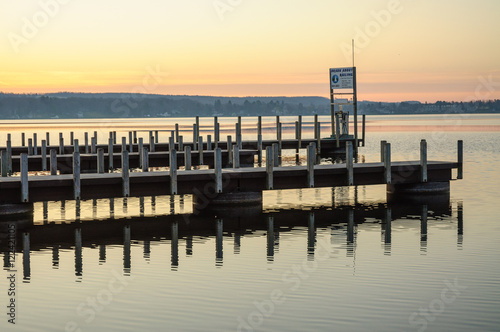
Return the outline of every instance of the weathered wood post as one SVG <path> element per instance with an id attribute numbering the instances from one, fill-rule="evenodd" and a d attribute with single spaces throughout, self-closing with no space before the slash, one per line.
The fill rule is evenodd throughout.
<path id="1" fill-rule="evenodd" d="M 150 136 L 149 140 L 149 144 L 150 152 L 155 152 L 155 141 L 154 136 Z"/>
<path id="2" fill-rule="evenodd" d="M 227 142 L 228 160 L 228 165 L 232 165 L 233 155 L 233 148 L 231 135 L 228 135 L 227 138 Z"/>
<path id="3" fill-rule="evenodd" d="M 420 143 L 420 181 L 423 182 L 427 182 L 427 143 L 425 139 L 422 139 Z"/>
<path id="4" fill-rule="evenodd" d="M 387 141 L 385 140 L 383 140 L 379 143 L 381 143 L 380 148 L 380 156 L 382 164 L 384 162 L 385 152 L 385 146 L 387 143 Z"/>
<path id="5" fill-rule="evenodd" d="M 179 135 L 180 137 L 179 129 L 179 125 L 177 122 L 175 125 L 175 140 L 178 144 L 179 140 Z"/>
<path id="6" fill-rule="evenodd" d="M 207 151 L 211 151 L 212 149 L 212 135 L 207 135 Z"/>
<path id="7" fill-rule="evenodd" d="M 318 114 L 315 114 L 314 117 L 314 136 L 315 140 L 318 140 L 319 136 L 317 135 L 318 119 Z"/>
<path id="8" fill-rule="evenodd" d="M 273 158 L 274 152 L 274 148 L 270 146 L 269 146 L 267 147 L 266 148 L 266 189 L 268 190 L 272 190 L 274 186 L 273 183 L 273 175 L 274 163 Z"/>
<path id="9" fill-rule="evenodd" d="M 260 134 L 258 134 L 257 140 L 258 158 L 258 164 L 260 168 L 262 166 L 263 154 L 263 148 L 262 135 Z"/>
<path id="10" fill-rule="evenodd" d="M 321 154 L 321 123 L 319 122 L 317 122 L 316 131 L 317 129 L 316 136 L 317 150 L 318 154 Z"/>
<path id="11" fill-rule="evenodd" d="M 74 139 L 74 133 L 72 130 L 70 133 L 70 145 L 73 145 Z"/>
<path id="12" fill-rule="evenodd" d="M 279 147 L 278 143 L 274 143 L 272 144 L 273 154 L 273 166 L 275 167 L 279 167 L 280 165 L 279 151 Z"/>
<path id="13" fill-rule="evenodd" d="M 239 150 L 240 150 L 237 144 L 233 146 L 233 168 L 239 168 L 240 166 L 240 155 Z"/>
<path id="14" fill-rule="evenodd" d="M 37 133 L 34 133 L 33 136 L 33 153 L 34 155 L 38 155 L 38 150 L 37 137 Z"/>
<path id="15" fill-rule="evenodd" d="M 21 146 L 25 147 L 23 146 L 25 146 L 25 134 L 23 131 L 21 134 Z"/>
<path id="16" fill-rule="evenodd" d="M 392 180 L 391 179 L 391 145 L 390 143 L 386 143 L 385 145 L 384 152 L 384 164 L 385 176 L 385 180 L 386 184 L 390 184 Z"/>
<path id="17" fill-rule="evenodd" d="M 97 172 L 100 173 L 104 173 L 104 149 L 102 148 L 98 148 L 97 153 Z"/>
<path id="18" fill-rule="evenodd" d="M 216 148 L 214 154 L 215 152 L 214 161 L 214 173 L 215 177 L 216 191 L 217 193 L 221 193 L 223 192 L 222 179 L 222 153 L 220 148 Z"/>
<path id="19" fill-rule="evenodd" d="M 276 117 L 276 138 L 278 141 L 279 137 L 279 129 L 280 117 L 278 114 Z"/>
<path id="20" fill-rule="evenodd" d="M 203 165 L 204 164 L 203 155 L 203 137 L 201 136 L 199 136 L 198 141 L 198 147 L 199 161 L 199 165 Z"/>
<path id="21" fill-rule="evenodd" d="M 42 165 L 42 171 L 47 171 L 47 147 L 46 140 L 42 140 L 41 144 L 41 155 L 42 161 L 41 159 Z"/>
<path id="22" fill-rule="evenodd" d="M 314 174 L 315 156 L 316 150 L 315 152 L 315 147 L 312 143 L 307 146 L 307 185 L 309 188 L 313 188 L 315 186 L 314 181 Z"/>
<path id="23" fill-rule="evenodd" d="M 262 136 L 262 116 L 258 116 L 257 127 L 257 137 Z"/>
<path id="24" fill-rule="evenodd" d="M 6 143 L 7 161 L 7 171 L 9 176 L 12 175 L 13 171 L 12 164 L 12 146 L 10 138 L 10 134 L 8 134 L 8 139 Z"/>
<path id="25" fill-rule="evenodd" d="M 217 148 L 220 140 L 220 125 L 218 122 L 218 121 L 217 117 L 214 117 L 214 140 L 215 148 Z"/>
<path id="26" fill-rule="evenodd" d="M 138 139 L 138 143 L 139 161 L 139 167 L 143 167 L 143 150 L 144 148 L 143 139 L 144 138 L 140 137 Z"/>
<path id="27" fill-rule="evenodd" d="M 171 150 L 176 150 L 175 137 L 175 135 L 173 135 L 169 137 L 168 149 Z"/>
<path id="28" fill-rule="evenodd" d="M 30 137 L 28 140 L 28 154 L 29 156 L 33 155 L 33 151 L 32 140 Z"/>
<path id="29" fill-rule="evenodd" d="M 114 138 L 109 138 L 108 141 L 108 170 L 111 171 L 114 169 L 113 160 L 114 162 L 113 150 L 114 146 L 113 141 L 114 143 Z"/>
<path id="30" fill-rule="evenodd" d="M 113 144 L 117 144 L 117 135 L 116 131 L 114 131 L 112 132 L 113 138 Z"/>
<path id="31" fill-rule="evenodd" d="M 353 146 L 351 141 L 348 141 L 346 145 L 346 159 L 347 179 L 347 183 L 349 186 L 353 185 Z"/>
<path id="32" fill-rule="evenodd" d="M 463 179 L 463 140 L 458 140 L 457 145 L 457 161 L 458 165 L 457 174 L 457 179 Z"/>
<path id="33" fill-rule="evenodd" d="M 297 141 L 297 146 L 295 150 L 296 164 L 299 164 L 299 154 L 300 150 L 299 139 L 299 125 L 298 121 L 295 121 L 295 138 Z"/>
<path id="34" fill-rule="evenodd" d="M 126 137 L 122 137 L 121 148 L 122 153 L 123 151 L 127 150 Z"/>
<path id="35" fill-rule="evenodd" d="M 199 116 L 196 116 L 195 120 L 196 126 L 196 135 L 194 137 L 198 138 L 200 136 L 199 133 L 200 124 L 199 123 Z"/>
<path id="36" fill-rule="evenodd" d="M 74 139 L 73 142 L 73 152 L 79 152 L 79 141 L 78 139 Z"/>
<path id="37" fill-rule="evenodd" d="M 340 135 L 340 121 L 339 114 L 337 113 L 335 113 L 335 131 L 336 143 L 336 147 L 339 148 L 340 146 L 340 141 L 339 143 Z M 332 126 L 334 125 L 332 122 Z"/>
<path id="38" fill-rule="evenodd" d="M 239 121 L 236 125 L 236 142 L 239 149 L 242 149 L 242 134 L 241 121 L 241 117 L 238 117 Z"/>
<path id="39" fill-rule="evenodd" d="M 170 194 L 175 196 L 178 192 L 177 185 L 177 153 L 175 149 L 171 149 L 170 151 L 169 158 L 170 156 L 169 165 L 170 185 Z"/>
<path id="40" fill-rule="evenodd" d="M 363 141 L 362 145 L 364 148 L 365 144 L 365 134 L 366 120 L 366 116 L 364 113 L 362 116 L 362 139 Z"/>
<path id="41" fill-rule="evenodd" d="M 134 130 L 133 133 L 133 143 L 136 144 L 137 144 L 137 131 Z"/>
<path id="42" fill-rule="evenodd" d="M 50 167 L 51 175 L 57 175 L 57 152 L 55 149 L 51 149 L 50 152 Z"/>
<path id="43" fill-rule="evenodd" d="M 1 152 L 0 150 L 1 166 L 1 176 L 3 177 L 7 177 L 8 173 L 7 153 L 7 152 L 3 150 Z"/>
<path id="44" fill-rule="evenodd" d="M 194 124 L 193 125 L 193 141 L 192 139 L 193 145 L 193 150 L 197 150 L 197 138 L 198 140 L 197 131 L 197 127 L 196 123 Z"/>
<path id="45" fill-rule="evenodd" d="M 280 121 L 278 124 L 278 163 L 280 167 L 282 163 L 282 124 Z"/>
<path id="46" fill-rule="evenodd" d="M 121 158 L 122 178 L 122 194 L 125 198 L 130 196 L 130 189 L 129 168 L 129 154 L 127 150 L 123 150 L 121 154 Z"/>
<path id="47" fill-rule="evenodd" d="M 95 136 L 94 135 L 91 139 L 91 154 L 95 154 L 97 153 L 96 149 L 97 141 L 97 137 Z"/>
<path id="48" fill-rule="evenodd" d="M 184 136 L 180 135 L 178 141 L 178 151 L 182 151 L 184 150 L 183 137 Z"/>
<path id="49" fill-rule="evenodd" d="M 154 140 L 155 144 L 159 143 L 159 132 L 157 129 L 155 132 L 155 138 Z"/>
<path id="50" fill-rule="evenodd" d="M 78 152 L 74 152 L 73 155 L 73 179 L 74 199 L 78 201 L 81 197 L 81 191 L 80 170 L 80 153 Z"/>
<path id="51" fill-rule="evenodd" d="M 21 166 L 20 164 L 21 175 L 20 179 L 21 185 L 21 201 L 24 202 L 28 202 L 29 200 L 29 194 L 28 173 L 28 156 L 25 152 L 20 155 L 20 160 Z"/>
<path id="52" fill-rule="evenodd" d="M 85 132 L 84 135 L 85 152 L 87 155 L 89 152 L 88 132 Z"/>
<path id="53" fill-rule="evenodd" d="M 187 145 L 184 148 L 184 160 L 185 170 L 191 170 L 192 166 L 191 150 L 191 146 Z"/>
<path id="54" fill-rule="evenodd" d="M 129 152 L 134 152 L 133 145 L 133 134 L 130 130 L 129 132 Z"/>
<path id="55" fill-rule="evenodd" d="M 149 156 L 147 147 L 142 149 L 141 158 L 141 166 L 142 172 L 148 172 L 149 170 Z"/>
<path id="56" fill-rule="evenodd" d="M 50 133 L 48 132 L 46 132 L 46 139 L 47 145 L 49 148 L 50 144 Z"/>

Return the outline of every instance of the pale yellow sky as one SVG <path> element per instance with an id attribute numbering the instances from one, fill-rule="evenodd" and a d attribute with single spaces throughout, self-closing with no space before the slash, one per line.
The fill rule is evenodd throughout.
<path id="1" fill-rule="evenodd" d="M 191 94 L 233 96 L 272 95 L 310 95 L 329 96 L 328 68 L 351 66 L 350 45 L 353 38 L 356 43 L 356 64 L 358 71 L 358 99 L 363 100 L 387 101 L 418 100 L 423 101 L 489 99 L 500 98 L 500 43 L 497 37 L 500 30 L 500 0 L 465 1 L 385 0 L 332 1 L 328 0 L 277 0 L 273 1 L 255 0 L 149 0 L 145 1 L 47 0 L 24 2 L 0 0 L 0 48 L 0 92 L 45 92 L 68 91 L 99 92 L 140 92 L 164 94 Z"/>

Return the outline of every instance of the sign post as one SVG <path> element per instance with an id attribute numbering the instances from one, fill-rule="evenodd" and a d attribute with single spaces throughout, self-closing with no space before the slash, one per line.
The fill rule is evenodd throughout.
<path id="1" fill-rule="evenodd" d="M 336 136 L 337 140 L 341 132 L 336 132 L 335 128 L 341 126 L 335 126 L 335 106 L 352 105 L 354 114 L 354 136 L 355 142 L 354 147 L 357 153 L 358 145 L 357 110 L 357 92 L 356 71 L 356 67 L 344 67 L 340 68 L 330 68 L 330 87 L 331 107 L 332 137 Z M 347 100 L 346 102 L 336 102 L 334 97 L 343 95 L 352 96 L 352 101 Z M 335 90 L 352 90 L 349 92 L 335 92 Z"/>

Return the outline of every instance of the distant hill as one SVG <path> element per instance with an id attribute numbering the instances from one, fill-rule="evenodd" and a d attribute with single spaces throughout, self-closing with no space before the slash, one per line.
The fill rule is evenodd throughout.
<path id="1" fill-rule="evenodd" d="M 84 93 L 61 92 L 45 94 L 14 94 L 0 93 L 0 119 L 94 118 L 163 117 L 222 116 L 295 115 L 330 114 L 330 100 L 323 97 L 257 97 L 231 97 L 143 94 L 117 93 Z M 500 113 L 500 100 L 494 100 L 463 103 L 464 102 L 439 102 L 430 104 L 413 101 L 394 103 L 362 101 L 358 103 L 358 114 L 429 114 L 452 113 Z M 351 111 L 347 106 L 344 110 Z"/>

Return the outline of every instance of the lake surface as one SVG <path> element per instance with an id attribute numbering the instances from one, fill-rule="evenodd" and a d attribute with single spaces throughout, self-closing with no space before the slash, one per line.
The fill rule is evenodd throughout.
<path id="1" fill-rule="evenodd" d="M 4 268 L 0 279 L 1 331 L 500 331 L 500 115 L 422 115 L 414 116 L 367 116 L 367 143 L 360 149 L 358 162 L 374 162 L 380 160 L 380 139 L 391 143 L 393 161 L 418 160 L 420 139 L 428 139 L 428 160 L 456 161 L 458 139 L 464 140 L 464 180 L 452 181 L 450 195 L 419 201 L 387 201 L 385 186 L 369 186 L 273 191 L 265 192 L 262 208 L 237 209 L 214 215 L 193 214 L 192 196 L 130 198 L 126 199 L 35 203 L 33 219 L 0 221 L 1 246 L 4 258 Z M 36 132 L 39 140 L 49 131 L 54 145 L 60 131 L 68 141 L 70 131 L 83 142 L 83 132 L 98 132 L 99 143 L 106 142 L 109 130 L 116 130 L 119 136 L 129 130 L 139 130 L 139 137 L 148 137 L 148 130 L 159 130 L 161 141 L 165 142 L 176 121 L 190 141 L 193 119 L 116 119 L 110 120 L 11 120 L 0 123 L 0 143 L 11 133 L 13 145 L 19 145 L 22 131 L 29 137 Z M 243 118 L 243 138 L 255 139 L 256 118 Z M 14 230 L 17 242 L 15 261 L 7 252 L 8 227 Z M 295 117 L 282 117 L 285 138 L 293 138 Z M 219 118 L 225 135 L 234 135 L 234 118 Z M 274 117 L 265 117 L 264 139 L 274 137 Z M 15 326 L 8 322 L 9 300 L 14 297 L 16 307 Z M 200 118 L 203 135 L 211 134 L 213 118 Z M 305 137 L 313 137 L 312 117 L 303 117 Z M 15 296 L 8 295 L 9 291 L 12 274 L 15 278 Z M 323 136 L 328 135 L 329 127 L 322 125 Z M 329 117 L 319 117 L 325 124 Z"/>

